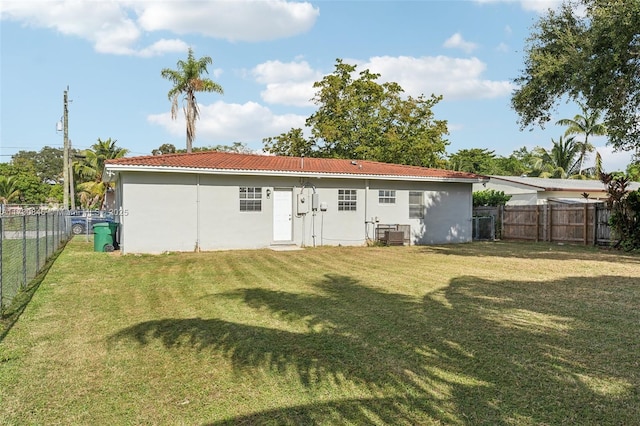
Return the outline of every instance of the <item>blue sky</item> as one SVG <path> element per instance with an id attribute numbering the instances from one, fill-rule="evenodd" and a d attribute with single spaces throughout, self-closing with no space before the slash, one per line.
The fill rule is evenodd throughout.
<path id="1" fill-rule="evenodd" d="M 159 75 L 162 68 L 176 68 L 176 61 L 186 58 L 187 47 L 193 47 L 196 57 L 211 56 L 210 77 L 224 88 L 224 95 L 201 93 L 197 97 L 201 110 L 194 147 L 243 142 L 256 151 L 262 150 L 262 139 L 304 126 L 304 120 L 314 112 L 312 84 L 333 71 L 336 59 L 382 74 L 379 81 L 397 81 L 409 95 L 443 95 L 444 99 L 434 108 L 436 118 L 449 121 L 448 153 L 470 148 L 487 148 L 505 156 L 521 147 L 550 146 L 565 130 L 557 126 L 521 131 L 509 102 L 514 80 L 523 66 L 523 46 L 538 16 L 558 1 L 533 0 L 403 1 L 324 1 L 244 0 L 205 1 L 141 0 L 88 1 L 68 0 L 3 0 L 0 4 L 1 17 L 0 160 L 6 162 L 19 150 L 38 150 L 45 146 L 63 146 L 62 133 L 55 130 L 63 111 L 63 91 L 69 86 L 69 136 L 75 148 L 88 148 L 99 139 L 113 138 L 133 155 L 146 155 L 164 143 L 185 147 L 184 119 L 171 120 L 167 93 L 172 86 Z M 603 157 L 605 171 L 623 170 L 630 160 L 630 153 L 614 153 L 603 137 L 592 140 Z M 580 111 L 576 105 L 560 105 L 556 118 L 570 118 Z"/>

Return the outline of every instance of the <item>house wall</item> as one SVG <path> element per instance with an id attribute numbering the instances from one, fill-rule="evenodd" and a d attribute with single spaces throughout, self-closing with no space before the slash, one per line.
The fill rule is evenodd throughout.
<path id="1" fill-rule="evenodd" d="M 502 191 L 507 195 L 511 195 L 511 199 L 505 204 L 509 206 L 524 205 L 542 205 L 547 204 L 549 198 L 560 198 L 583 199 L 582 193 L 586 191 L 580 189 L 565 191 L 548 191 L 515 182 L 506 182 L 496 178 L 492 178 L 486 185 L 478 184 L 473 184 L 473 191 L 480 191 L 484 189 L 492 189 L 498 191 Z M 606 200 L 607 196 L 606 191 L 599 191 L 587 190 L 590 199 L 595 200 Z M 552 178 L 548 182 L 553 183 Z"/>
<path id="2" fill-rule="evenodd" d="M 584 191 L 580 192 L 574 191 L 544 191 L 539 193 L 538 200 L 538 204 L 547 204 L 550 197 L 551 198 L 572 199 L 577 199 L 582 200 L 585 198 L 581 195 Z M 604 191 L 600 192 L 592 191 L 587 191 L 589 195 L 589 199 L 594 200 L 600 200 L 604 202 L 608 197 Z"/>
<path id="3" fill-rule="evenodd" d="M 504 183 L 501 181 L 493 178 L 484 185 L 480 184 L 473 184 L 473 192 L 489 189 L 492 189 L 496 191 L 501 191 L 511 196 L 510 200 L 505 205 L 534 205 L 538 204 L 538 190 L 527 185 L 523 185 L 516 183 Z"/>
<path id="4" fill-rule="evenodd" d="M 197 204 L 196 189 L 196 175 L 188 174 L 146 173 L 123 173 L 118 185 L 122 195 L 118 209 L 123 211 L 120 217 L 120 244 L 123 253 L 159 253 L 167 251 L 194 251 L 196 242 L 196 208 Z"/>
<path id="5" fill-rule="evenodd" d="M 411 224 L 411 244 L 457 243 L 471 241 L 471 217 L 472 207 L 471 184 L 371 180 L 363 179 L 301 179 L 297 177 L 273 177 L 140 172 L 121 172 L 118 183 L 117 209 L 122 210 L 120 240 L 123 253 L 159 253 L 169 251 L 186 251 L 268 247 L 273 244 L 274 191 L 278 190 L 291 190 L 291 243 L 300 246 L 341 245 L 362 245 L 375 237 L 375 224 Z M 239 208 L 239 190 L 241 186 L 262 188 L 262 211 L 243 212 Z M 425 215 L 423 219 L 409 219 L 409 191 L 420 191 L 424 193 Z M 354 189 L 357 195 L 356 211 L 338 211 L 338 189 Z M 378 193 L 382 189 L 396 190 L 396 204 L 379 204 Z M 310 204 L 314 191 L 326 206 L 326 211 L 312 211 Z M 298 214 L 298 194 L 305 195 L 309 206 L 307 214 Z"/>

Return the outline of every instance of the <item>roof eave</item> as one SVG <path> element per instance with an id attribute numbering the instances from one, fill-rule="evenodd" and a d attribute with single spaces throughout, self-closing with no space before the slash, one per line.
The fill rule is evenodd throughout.
<path id="1" fill-rule="evenodd" d="M 480 183 L 487 182 L 490 178 L 483 176 L 479 176 L 475 178 L 401 175 L 384 175 L 360 173 L 356 174 L 321 172 L 316 172 L 301 170 L 284 171 L 272 170 L 223 169 L 159 166 L 128 165 L 114 164 L 106 164 L 102 179 L 106 182 L 115 181 L 119 172 L 131 172 L 192 173 L 218 175 L 270 176 L 283 177 L 325 178 L 351 179 L 363 179 L 386 180 L 404 181 L 408 180 L 417 181 L 445 182 L 460 183 Z"/>

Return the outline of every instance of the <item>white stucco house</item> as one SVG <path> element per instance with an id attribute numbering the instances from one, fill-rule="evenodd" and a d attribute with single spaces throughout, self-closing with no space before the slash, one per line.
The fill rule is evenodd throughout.
<path id="1" fill-rule="evenodd" d="M 600 180 L 558 179 L 531 177 L 501 176 L 490 176 L 488 182 L 481 184 L 474 184 L 474 191 L 489 189 L 503 192 L 512 197 L 506 205 L 528 205 L 561 204 L 604 202 L 608 198 L 605 185 Z M 629 190 L 638 190 L 640 184 L 633 182 L 629 185 Z M 584 193 L 588 194 L 588 198 L 583 197 Z"/>
<path id="2" fill-rule="evenodd" d="M 469 173 L 366 161 L 253 155 L 217 152 L 135 157 L 107 161 L 103 175 L 105 180 L 115 182 L 115 198 L 113 207 L 119 222 L 119 242 L 123 253 L 160 253 L 170 251 L 187 251 L 254 248 L 265 248 L 277 245 L 313 246 L 326 245 L 362 245 L 374 238 L 377 226 L 388 224 L 409 225 L 409 244 L 463 243 L 472 240 L 472 184 L 486 182 L 487 178 Z"/>

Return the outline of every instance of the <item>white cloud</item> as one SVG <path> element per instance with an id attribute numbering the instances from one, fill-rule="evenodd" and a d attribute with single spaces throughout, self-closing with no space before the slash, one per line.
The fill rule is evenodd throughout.
<path id="1" fill-rule="evenodd" d="M 544 13 L 548 11 L 549 8 L 554 9 L 561 4 L 562 0 L 474 0 L 475 2 L 484 4 L 485 3 L 519 3 L 524 10 L 526 10 L 538 13 Z"/>
<path id="2" fill-rule="evenodd" d="M 259 83 L 280 83 L 290 81 L 294 81 L 298 82 L 312 80 L 318 77 L 320 73 L 312 69 L 306 61 L 302 61 L 285 63 L 280 61 L 268 61 L 258 65 L 251 71 Z"/>
<path id="3" fill-rule="evenodd" d="M 140 37 L 141 32 L 133 20 L 131 20 L 117 2 L 91 2 L 64 0 L 50 1 L 16 1 L 11 0 L 2 2 L 1 17 L 21 22 L 26 25 L 53 29 L 63 34 L 81 37 L 93 42 L 96 50 L 103 53 L 130 54 L 134 53 L 130 46 Z"/>
<path id="4" fill-rule="evenodd" d="M 159 56 L 165 53 L 178 52 L 182 52 L 187 51 L 189 46 L 183 41 L 178 39 L 166 40 L 168 39 L 161 39 L 150 46 L 139 51 L 138 54 L 143 57 Z"/>
<path id="5" fill-rule="evenodd" d="M 292 36 L 309 30 L 314 24 L 320 11 L 309 3 L 288 2 L 283 0 L 224 0 L 222 1 L 157 1 L 145 3 L 145 7 L 140 12 L 138 21 L 142 28 L 148 31 L 168 30 L 179 34 L 198 33 L 207 36 L 235 41 L 263 41 Z"/>
<path id="6" fill-rule="evenodd" d="M 228 103 L 218 101 L 209 105 L 199 105 L 200 111 L 200 118 L 196 124 L 196 145 L 201 146 L 212 144 L 227 144 L 238 141 L 246 143 L 260 141 L 265 137 L 278 135 L 286 132 L 295 127 L 304 127 L 305 116 L 290 114 L 279 115 L 274 113 L 268 108 L 254 102 L 249 102 L 242 104 Z M 149 122 L 160 126 L 170 133 L 176 136 L 183 136 L 185 132 L 185 123 L 183 115 L 179 115 L 177 120 L 172 120 L 170 112 L 150 115 L 146 118 Z"/>
<path id="7" fill-rule="evenodd" d="M 632 153 L 627 151 L 615 151 L 611 146 L 597 146 L 596 151 L 600 153 L 602 160 L 602 166 L 605 172 L 625 171 L 627 166 L 632 162 Z M 595 163 L 595 153 L 590 155 L 590 164 L 586 167 L 592 167 Z"/>
<path id="8" fill-rule="evenodd" d="M 504 32 L 507 37 L 511 37 L 513 33 L 511 26 L 507 25 L 506 25 L 504 29 Z"/>
<path id="9" fill-rule="evenodd" d="M 277 104 L 298 106 L 303 107 L 312 105 L 310 99 L 315 95 L 315 90 L 313 87 L 314 82 L 322 79 L 322 73 L 312 69 L 306 61 L 300 61 L 285 63 L 278 61 L 270 61 L 257 65 L 251 72 L 257 82 L 266 85 L 266 89 L 261 92 L 261 96 L 264 101 L 271 104 Z"/>
<path id="10" fill-rule="evenodd" d="M 180 40 L 159 40 L 146 47 L 138 46 L 143 32 L 167 31 L 179 34 L 196 34 L 236 41 L 263 41 L 292 36 L 308 30 L 314 25 L 320 10 L 305 2 L 291 2 L 283 0 L 220 0 L 210 1 L 190 0 L 184 1 L 132 0 L 99 1 L 53 0 L 27 1 L 21 0 L 3 0 L 0 4 L 0 18 L 17 21 L 29 26 L 49 28 L 66 35 L 74 36 L 90 41 L 97 52 L 111 54 L 149 56 L 182 50 L 186 43 Z"/>
<path id="11" fill-rule="evenodd" d="M 462 35 L 459 33 L 455 33 L 444 42 L 443 46 L 447 48 L 457 48 L 462 50 L 467 53 L 470 53 L 479 46 L 475 43 L 469 42 L 463 39 Z"/>
<path id="12" fill-rule="evenodd" d="M 261 97 L 266 103 L 296 106 L 301 107 L 306 107 L 315 105 L 311 101 L 315 93 L 315 89 L 313 87 L 313 82 L 297 83 L 288 83 L 276 84 L 268 84 L 265 90 L 261 92 Z"/>
<path id="13" fill-rule="evenodd" d="M 374 73 L 380 73 L 379 82 L 396 82 L 404 89 L 406 94 L 416 97 L 422 94 L 429 95 L 443 95 L 445 100 L 464 99 L 488 99 L 509 95 L 514 87 L 510 81 L 494 81 L 480 78 L 487 66 L 477 58 L 462 59 L 443 56 L 418 58 L 402 56 L 398 57 L 382 56 L 370 58 L 367 62 L 351 59 L 344 59 L 345 63 L 358 65 L 358 72 L 367 69 Z M 313 88 L 313 83 L 322 79 L 325 74 L 313 69 L 304 61 L 285 63 L 277 61 L 269 61 L 254 67 L 250 73 L 258 83 L 265 85 L 265 89 L 260 94 L 264 101 L 271 104 L 291 105 L 300 107 L 313 106 L 311 101 L 317 89 Z"/>
<path id="14" fill-rule="evenodd" d="M 524 10 L 532 11 L 538 13 L 546 13 L 550 9 L 554 9 L 561 4 L 561 0 L 520 0 L 521 5 Z"/>
<path id="15" fill-rule="evenodd" d="M 486 64 L 476 58 L 465 59 L 442 56 L 417 58 L 403 56 L 397 57 L 381 56 L 370 58 L 368 62 L 362 65 L 363 70 L 367 68 L 373 72 L 381 74 L 380 81 L 396 81 L 409 95 L 416 96 L 422 94 L 428 95 L 432 94 L 443 95 L 445 100 L 462 99 L 484 99 L 500 97 L 510 94 L 513 89 L 512 83 L 508 81 L 493 81 L 480 78 L 486 68 Z"/>
<path id="16" fill-rule="evenodd" d="M 496 51 L 503 53 L 507 53 L 509 50 L 509 45 L 503 42 L 501 42 L 496 47 Z"/>

